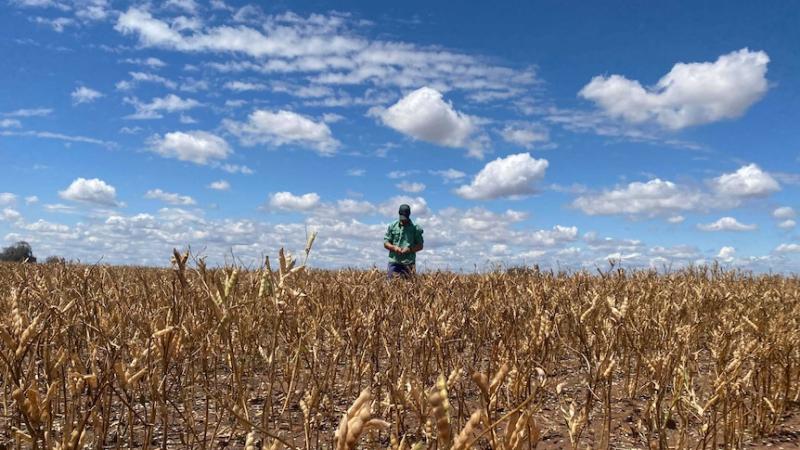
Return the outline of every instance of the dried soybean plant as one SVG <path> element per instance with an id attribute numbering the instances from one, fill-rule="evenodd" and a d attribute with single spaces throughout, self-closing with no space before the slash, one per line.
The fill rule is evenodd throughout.
<path id="1" fill-rule="evenodd" d="M 187 253 L 174 252 L 172 269 L 55 264 L 39 265 L 0 264 L 0 318 L 0 447 L 41 449 L 211 447 L 334 449 L 373 448 L 411 449 L 534 448 L 542 441 L 556 447 L 740 448 L 779 429 L 788 415 L 797 414 L 800 386 L 800 280 L 792 276 L 758 275 L 698 267 L 669 273 L 625 271 L 557 273 L 534 270 L 477 274 L 428 273 L 389 283 L 379 271 L 311 271 L 305 264 L 314 239 L 311 235 L 298 263 L 284 251 L 255 270 L 232 266 L 213 269 Z"/>

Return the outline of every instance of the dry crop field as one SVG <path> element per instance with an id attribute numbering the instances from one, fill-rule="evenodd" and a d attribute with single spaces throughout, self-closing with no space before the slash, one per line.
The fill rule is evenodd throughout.
<path id="1" fill-rule="evenodd" d="M 796 448 L 800 381 L 800 278 L 760 275 L 691 268 L 667 274 L 617 270 L 561 274 L 532 270 L 478 274 L 428 273 L 409 281 L 386 282 L 381 271 L 307 271 L 283 258 L 259 269 L 206 269 L 203 263 L 175 253 L 172 269 L 65 265 L 0 265 L 0 379 L 0 448 L 265 448 L 517 449 L 540 448 L 742 448 L 757 446 Z"/>

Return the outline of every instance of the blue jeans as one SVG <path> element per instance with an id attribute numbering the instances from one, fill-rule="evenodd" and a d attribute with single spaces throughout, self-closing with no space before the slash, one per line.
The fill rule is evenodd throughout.
<path id="1" fill-rule="evenodd" d="M 399 263 L 389 262 L 387 269 L 387 279 L 391 279 L 397 277 L 406 278 L 410 278 L 413 273 L 414 264 L 405 265 Z"/>

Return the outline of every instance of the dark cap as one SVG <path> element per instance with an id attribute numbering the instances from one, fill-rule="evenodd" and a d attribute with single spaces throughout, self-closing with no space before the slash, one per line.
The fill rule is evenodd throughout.
<path id="1" fill-rule="evenodd" d="M 411 212 L 410 206 L 406 204 L 402 204 L 399 208 L 399 216 L 404 219 L 409 219 Z"/>

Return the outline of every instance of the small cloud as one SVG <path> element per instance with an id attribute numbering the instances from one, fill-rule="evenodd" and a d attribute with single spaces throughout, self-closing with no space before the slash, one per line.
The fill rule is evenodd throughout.
<path id="1" fill-rule="evenodd" d="M 269 206 L 273 209 L 285 211 L 309 211 L 320 205 L 320 198 L 318 194 L 312 192 L 301 195 L 296 195 L 289 192 L 278 192 L 271 195 L 269 201 Z"/>
<path id="2" fill-rule="evenodd" d="M 516 125 L 507 125 L 500 133 L 504 140 L 507 142 L 515 144 L 530 150 L 539 145 L 548 143 L 550 139 L 549 132 L 547 128 L 541 125 L 535 124 L 520 124 Z"/>
<path id="3" fill-rule="evenodd" d="M 677 216 L 672 216 L 667 219 L 668 222 L 672 224 L 677 224 L 681 223 L 685 221 L 685 217 L 681 215 L 675 215 Z"/>
<path id="4" fill-rule="evenodd" d="M 800 244 L 790 243 L 789 244 L 783 243 L 785 244 L 781 244 L 774 250 L 778 253 L 800 253 Z"/>
<path id="5" fill-rule="evenodd" d="M 22 215 L 16 210 L 11 208 L 3 208 L 0 212 L 0 221 L 16 222 L 22 219 Z"/>
<path id="6" fill-rule="evenodd" d="M 16 194 L 11 193 L 7 192 L 0 192 L 0 206 L 8 206 L 15 205 L 16 203 L 17 198 Z"/>
<path id="7" fill-rule="evenodd" d="M 309 118 L 300 114 L 285 110 L 272 111 L 266 110 L 258 110 L 250 114 L 247 122 L 242 123 L 226 119 L 222 123 L 228 131 L 237 136 L 243 145 L 252 146 L 262 144 L 277 147 L 288 145 L 300 145 L 310 147 L 323 155 L 333 155 L 341 143 L 333 138 L 330 128 L 323 122 L 316 122 Z"/>
<path id="8" fill-rule="evenodd" d="M 48 26 L 58 33 L 62 33 L 67 27 L 77 25 L 77 23 L 74 19 L 65 17 L 50 18 L 40 17 L 36 17 L 32 19 L 36 24 Z"/>
<path id="9" fill-rule="evenodd" d="M 533 194 L 537 192 L 536 184 L 544 178 L 548 165 L 548 160 L 532 158 L 529 153 L 520 153 L 497 159 L 489 163 L 475 176 L 470 184 L 461 186 L 454 192 L 463 198 L 474 200 L 485 200 L 501 198 L 517 198 Z"/>
<path id="10" fill-rule="evenodd" d="M 219 180 L 211 183 L 207 186 L 210 189 L 220 191 L 226 191 L 230 190 L 230 184 L 228 181 L 224 180 Z"/>
<path id="11" fill-rule="evenodd" d="M 59 191 L 59 195 L 62 199 L 113 207 L 121 206 L 116 199 L 116 189 L 101 179 L 95 178 L 91 179 L 77 178 L 64 191 Z"/>
<path id="12" fill-rule="evenodd" d="M 27 118 L 28 117 L 43 117 L 51 115 L 53 113 L 53 109 L 49 108 L 29 108 L 27 109 L 20 109 L 7 113 L 0 114 L 1 115 L 7 117 Z"/>
<path id="13" fill-rule="evenodd" d="M 412 183 L 406 182 L 402 182 L 395 185 L 397 188 L 410 193 L 418 193 L 424 191 L 426 187 L 425 184 L 417 182 Z"/>
<path id="14" fill-rule="evenodd" d="M 262 91 L 266 89 L 265 85 L 259 83 L 255 83 L 238 81 L 230 81 L 225 83 L 223 87 L 226 89 L 238 92 L 255 91 Z"/>
<path id="15" fill-rule="evenodd" d="M 365 169 L 350 169 L 346 172 L 348 176 L 358 177 L 363 176 L 365 175 L 366 171 Z"/>
<path id="16" fill-rule="evenodd" d="M 465 177 L 467 173 L 454 169 L 450 168 L 445 170 L 435 170 L 429 171 L 430 174 L 438 176 L 446 183 L 457 181 Z"/>
<path id="17" fill-rule="evenodd" d="M 736 251 L 734 247 L 728 246 L 723 246 L 717 255 L 717 259 L 727 263 L 733 262 L 735 258 Z"/>
<path id="18" fill-rule="evenodd" d="M 721 175 L 712 181 L 712 188 L 719 194 L 724 196 L 739 197 L 762 197 L 780 190 L 780 184 L 769 174 L 760 169 L 755 163 L 740 167 L 736 172 Z"/>
<path id="19" fill-rule="evenodd" d="M 414 197 L 403 195 L 399 196 L 395 196 L 380 204 L 377 208 L 380 213 L 387 217 L 397 217 L 398 213 L 398 209 L 401 204 L 408 204 L 411 209 L 411 213 L 412 217 L 424 217 L 431 214 L 425 199 L 421 197 Z"/>
<path id="20" fill-rule="evenodd" d="M 355 215 L 364 215 L 373 213 L 376 208 L 374 205 L 367 201 L 361 201 L 353 199 L 345 199 L 337 201 L 336 214 Z"/>
<path id="21" fill-rule="evenodd" d="M 703 231 L 734 231 L 738 232 L 749 231 L 757 230 L 757 225 L 753 224 L 743 224 L 734 218 L 732 217 L 723 217 L 715 222 L 707 224 L 698 224 L 697 228 Z"/>
<path id="22" fill-rule="evenodd" d="M 74 104 L 79 105 L 77 104 L 89 103 L 93 102 L 99 98 L 103 97 L 103 94 L 98 91 L 88 88 L 84 86 L 80 86 L 74 91 L 71 94 L 72 99 Z"/>
<path id="23" fill-rule="evenodd" d="M 416 174 L 420 172 L 417 170 L 408 170 L 404 171 L 398 170 L 388 172 L 387 177 L 391 179 L 400 179 L 408 177 Z"/>
<path id="24" fill-rule="evenodd" d="M 792 219 L 796 217 L 796 213 L 794 209 L 788 206 L 783 206 L 785 207 L 780 207 L 775 209 L 772 214 L 775 219 L 781 219 L 785 220 L 788 219 Z"/>
<path id="25" fill-rule="evenodd" d="M 224 171 L 232 174 L 236 174 L 251 175 L 255 173 L 252 169 L 245 165 L 228 164 L 224 164 L 219 168 Z"/>
<path id="26" fill-rule="evenodd" d="M 207 165 L 218 160 L 223 160 L 228 158 L 232 151 L 226 141 L 220 137 L 204 131 L 193 131 L 183 132 L 178 131 L 167 133 L 163 136 L 156 135 L 149 140 L 150 150 L 155 153 L 166 158 L 172 158 L 201 165 Z"/>
<path id="27" fill-rule="evenodd" d="M 125 117 L 129 119 L 142 120 L 163 118 L 161 112 L 165 112 L 170 113 L 186 111 L 200 106 L 201 104 L 193 99 L 184 99 L 174 94 L 169 94 L 164 97 L 152 99 L 150 103 L 143 103 L 136 98 L 126 97 L 123 102 L 133 105 L 136 112 Z"/>
<path id="28" fill-rule="evenodd" d="M 326 123 L 336 123 L 344 119 L 345 117 L 338 114 L 332 113 L 324 113 L 322 117 L 322 121 Z"/>
<path id="29" fill-rule="evenodd" d="M 156 189 L 152 190 L 148 190 L 144 197 L 147 199 L 159 200 L 172 205 L 182 205 L 186 206 L 191 205 L 195 205 L 196 201 L 192 197 L 164 191 L 160 189 Z"/>
<path id="30" fill-rule="evenodd" d="M 478 127 L 479 119 L 455 110 L 451 102 L 445 101 L 442 94 L 435 89 L 426 86 L 411 92 L 392 106 L 384 110 L 374 108 L 369 111 L 371 115 L 379 117 L 384 124 L 397 131 L 413 138 L 447 147 L 468 149 L 471 156 L 482 157 L 484 151 L 482 142 L 475 137 Z"/>
<path id="31" fill-rule="evenodd" d="M 149 57 L 144 59 L 136 58 L 129 58 L 121 61 L 130 64 L 139 65 L 143 65 L 151 68 L 152 69 L 158 69 L 168 66 L 165 62 L 157 58 L 153 57 Z"/>
<path id="32" fill-rule="evenodd" d="M 13 119 L 0 119 L 0 128 L 19 128 L 21 127 L 21 123 L 19 120 Z"/>

